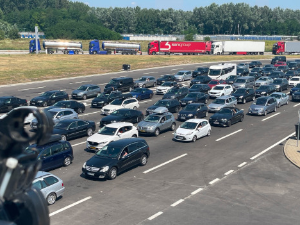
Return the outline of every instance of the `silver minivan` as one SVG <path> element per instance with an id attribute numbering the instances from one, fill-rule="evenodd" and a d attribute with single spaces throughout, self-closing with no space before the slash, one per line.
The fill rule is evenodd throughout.
<path id="1" fill-rule="evenodd" d="M 243 77 L 239 77 L 233 84 L 233 88 L 235 89 L 242 88 L 254 88 L 255 84 L 255 78 L 252 76 L 247 76 Z"/>

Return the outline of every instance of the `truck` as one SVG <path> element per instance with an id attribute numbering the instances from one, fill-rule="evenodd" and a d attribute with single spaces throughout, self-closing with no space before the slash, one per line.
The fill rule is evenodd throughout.
<path id="1" fill-rule="evenodd" d="M 259 55 L 257 54 L 263 55 L 265 50 L 265 42 L 251 41 L 215 41 L 217 42 L 213 42 L 211 49 L 212 49 L 212 54 L 221 55 L 219 54 L 239 55 Z"/>
<path id="2" fill-rule="evenodd" d="M 29 53 L 34 53 L 36 50 L 36 40 L 34 39 L 32 40 L 30 40 L 29 45 Z M 40 43 L 38 38 L 38 51 L 41 51 L 41 48 Z"/>
<path id="3" fill-rule="evenodd" d="M 296 41 L 292 42 L 278 42 L 274 44 L 272 50 L 272 54 L 276 55 L 289 54 L 299 54 L 300 52 L 300 42 Z"/>
<path id="4" fill-rule="evenodd" d="M 212 42 L 210 41 L 205 42 L 201 41 L 153 41 L 148 44 L 148 54 L 151 55 L 162 54 L 160 53 L 167 55 L 178 53 L 182 53 L 184 55 L 189 54 L 187 55 L 210 54 Z"/>
<path id="5" fill-rule="evenodd" d="M 141 47 L 142 46 L 138 43 L 134 43 L 116 42 L 105 42 L 103 41 L 101 45 L 99 41 L 100 40 L 92 40 L 89 44 L 89 54 L 110 54 L 115 53 L 113 54 L 120 53 L 123 55 L 131 55 L 142 54 Z"/>
<path id="6" fill-rule="evenodd" d="M 60 51 L 64 53 L 65 54 L 77 54 L 82 53 L 83 55 L 82 44 L 81 42 L 65 41 L 57 41 L 47 40 L 43 41 L 43 47 L 45 50 L 46 54 L 52 54 L 56 52 L 56 53 Z M 30 40 L 29 48 L 29 52 L 31 53 L 35 51 L 36 47 L 36 45 L 35 40 Z M 38 39 L 38 49 L 41 50 L 40 43 Z"/>

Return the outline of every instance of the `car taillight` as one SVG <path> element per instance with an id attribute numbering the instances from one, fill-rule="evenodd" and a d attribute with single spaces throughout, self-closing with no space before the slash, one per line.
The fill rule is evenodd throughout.
<path id="1" fill-rule="evenodd" d="M 64 186 L 63 182 L 62 184 L 62 188 Z"/>

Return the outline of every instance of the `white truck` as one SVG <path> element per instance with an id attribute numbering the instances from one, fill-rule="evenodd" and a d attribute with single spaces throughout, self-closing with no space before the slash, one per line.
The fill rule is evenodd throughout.
<path id="1" fill-rule="evenodd" d="M 263 55 L 265 50 L 265 42 L 251 41 L 217 41 L 212 43 L 212 45 L 211 50 L 212 54 L 221 55 L 219 54 L 239 55 L 259 55 L 257 54 Z"/>

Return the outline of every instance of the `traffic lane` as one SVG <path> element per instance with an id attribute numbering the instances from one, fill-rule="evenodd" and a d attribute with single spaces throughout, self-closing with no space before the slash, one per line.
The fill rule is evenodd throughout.
<path id="1" fill-rule="evenodd" d="M 197 194 L 186 198 L 185 197 L 183 202 L 174 207 L 170 206 L 163 210 L 163 214 L 155 218 L 151 221 L 147 219 L 138 224 L 198 224 L 200 220 L 202 224 L 220 224 L 224 225 L 241 224 L 294 224 L 300 220 L 298 210 L 300 202 L 296 201 L 300 196 L 300 192 L 297 187 L 300 183 L 299 169 L 292 165 L 282 154 L 282 146 L 276 146 L 271 153 L 266 155 L 258 160 L 228 176 L 217 183 L 206 188 Z M 156 214 L 159 210 L 158 208 L 152 215 Z"/>

